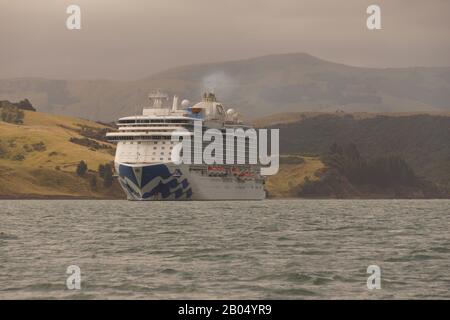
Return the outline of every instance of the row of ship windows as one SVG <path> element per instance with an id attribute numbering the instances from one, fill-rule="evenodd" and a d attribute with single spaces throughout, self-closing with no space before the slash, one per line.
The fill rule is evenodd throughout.
<path id="1" fill-rule="evenodd" d="M 227 144 L 224 144 L 224 150 L 237 150 L 237 146 L 235 145 L 228 146 Z M 248 141 L 245 145 L 245 149 L 248 150 L 257 150 L 257 147 L 253 146 L 249 146 Z M 165 145 L 166 143 L 165 141 L 159 142 L 156 141 L 152 143 L 155 145 L 161 145 L 159 144 Z M 191 145 L 191 150 L 198 150 L 199 148 L 197 148 L 194 144 L 192 147 Z M 180 142 L 176 142 L 170 141 L 171 142 L 167 142 L 167 144 L 174 145 L 172 144 L 179 143 Z M 134 144 L 134 142 L 123 142 L 123 144 Z M 142 142 L 141 141 L 137 141 L 136 144 L 142 144 Z M 205 141 L 202 146 L 199 147 L 202 148 L 203 148 L 203 146 L 207 144 Z M 150 143 L 145 143 L 143 144 L 147 145 Z M 161 149 L 164 149 L 164 147 L 161 147 Z M 171 149 L 174 147 L 170 147 Z M 153 148 L 156 149 L 156 147 Z"/>
<path id="2" fill-rule="evenodd" d="M 109 136 L 108 139 L 109 141 L 113 141 L 132 140 L 171 140 L 171 136 L 152 136 L 148 135 L 150 136 Z"/>
<path id="3" fill-rule="evenodd" d="M 135 158 L 136 154 L 137 153 L 133 153 L 121 152 L 121 155 L 125 155 L 133 157 L 134 156 Z M 166 154 L 171 155 L 171 152 L 169 151 L 166 152 L 168 153 L 164 152 L 160 152 L 160 155 L 164 155 Z M 152 155 L 156 155 L 158 153 L 156 152 L 152 152 Z M 145 154 L 143 156 L 145 157 L 149 155 Z"/>
<path id="4" fill-rule="evenodd" d="M 160 148 L 156 147 L 153 147 L 153 150 L 165 150 L 165 149 L 164 145 L 163 147 L 158 147 Z M 172 145 L 171 147 L 168 147 L 168 150 L 172 150 L 173 149 Z M 164 154 L 164 152 L 161 152 L 161 154 Z M 152 153 L 155 154 L 155 152 Z"/>
<path id="5" fill-rule="evenodd" d="M 151 120 L 145 119 L 147 120 L 141 119 L 132 119 L 130 120 L 120 120 L 119 119 L 118 124 L 126 123 L 129 124 L 133 123 L 137 124 L 142 123 L 181 123 L 183 124 L 192 123 L 192 120 L 176 119 L 157 119 Z"/>
<path id="6" fill-rule="evenodd" d="M 166 141 L 158 142 L 159 141 L 154 141 L 153 144 L 164 144 L 162 145 L 166 144 Z M 134 142 L 123 142 L 123 144 L 134 144 Z M 168 141 L 167 144 L 174 144 L 176 143 L 172 141 Z M 142 143 L 141 141 L 137 141 L 136 144 L 140 144 Z M 146 143 L 144 144 L 148 144 L 150 143 Z"/>
<path id="7" fill-rule="evenodd" d="M 165 158 L 166 157 L 160 157 L 159 160 L 162 161 L 166 160 L 169 161 L 170 159 L 169 157 Z M 152 157 L 150 161 L 158 161 L 158 158 Z M 150 160 L 145 160 L 148 161 Z"/>
<path id="8" fill-rule="evenodd" d="M 171 135 L 159 136 L 154 135 L 138 136 L 130 136 L 126 135 L 128 136 L 109 136 L 106 138 L 110 141 L 116 141 L 137 140 L 170 140 L 172 139 Z M 249 137 L 238 136 L 234 135 L 234 139 L 237 140 L 235 139 L 245 138 L 245 142 L 248 143 L 250 139 Z M 223 138 L 226 140 L 226 137 Z"/>
<path id="9" fill-rule="evenodd" d="M 234 155 L 232 158 L 236 161 L 245 161 L 249 160 L 250 156 L 247 154 L 243 155 L 245 156 L 238 155 Z M 133 157 L 136 156 L 136 152 L 129 152 L 123 151 L 122 150 L 121 155 L 125 155 Z M 174 147 L 170 147 L 167 151 L 160 152 L 160 155 L 171 155 L 171 151 Z M 191 154 L 194 157 L 198 155 L 198 156 L 202 156 L 203 154 L 202 152 L 198 152 L 192 151 Z M 224 162 L 225 160 L 229 158 L 225 155 L 220 155 Z M 158 153 L 156 152 L 152 152 L 152 155 L 156 155 Z M 181 151 L 179 155 L 183 156 L 183 151 Z M 155 146 L 153 150 L 158 150 Z M 216 156 L 213 151 L 212 156 Z M 160 150 L 165 148 L 161 147 Z M 145 153 L 143 156 L 146 157 Z"/>

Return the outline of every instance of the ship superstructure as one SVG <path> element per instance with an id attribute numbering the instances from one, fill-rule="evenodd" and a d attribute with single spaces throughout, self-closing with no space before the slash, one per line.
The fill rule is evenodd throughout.
<path id="1" fill-rule="evenodd" d="M 256 200 L 265 198 L 264 179 L 260 174 L 260 165 L 248 163 L 249 152 L 240 154 L 236 145 L 226 145 L 228 128 L 241 128 L 245 130 L 251 127 L 243 125 L 236 110 L 225 108 L 212 93 L 205 93 L 201 102 L 191 105 L 189 101 L 184 99 L 179 106 L 177 96 L 173 97 L 172 106 L 164 105 L 169 97 L 159 91 L 148 96 L 153 104 L 143 109 L 143 114 L 121 118 L 117 121 L 118 131 L 107 133 L 108 141 L 117 143 L 115 162 L 115 169 L 119 181 L 129 200 Z M 230 149 L 235 161 L 231 164 L 220 163 L 208 164 L 204 162 L 182 162 L 177 164 L 173 162 L 172 153 L 183 155 L 186 150 L 180 149 L 181 144 L 172 138 L 174 131 L 181 140 L 194 137 L 194 127 L 200 124 L 203 132 L 212 128 L 223 133 L 223 153 L 224 157 Z M 199 145 L 194 142 L 190 151 L 193 160 L 201 157 L 205 147 L 205 142 Z M 247 140 L 244 148 L 250 148 Z"/>

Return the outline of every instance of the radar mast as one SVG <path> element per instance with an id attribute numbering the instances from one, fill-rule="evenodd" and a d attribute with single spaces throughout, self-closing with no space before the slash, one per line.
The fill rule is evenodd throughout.
<path id="1" fill-rule="evenodd" d="M 148 97 L 151 100 L 149 101 L 153 101 L 153 108 L 157 109 L 161 109 L 163 104 L 163 100 L 168 100 L 168 95 L 164 93 L 163 93 L 159 90 L 155 91 L 157 92 L 150 93 Z"/>

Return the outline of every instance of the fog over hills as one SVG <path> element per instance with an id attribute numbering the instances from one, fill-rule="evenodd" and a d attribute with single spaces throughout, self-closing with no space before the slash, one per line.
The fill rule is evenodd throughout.
<path id="1" fill-rule="evenodd" d="M 80 117 L 94 120 L 111 121 L 119 117 L 141 112 L 142 107 L 147 104 L 147 94 L 156 89 L 160 89 L 170 94 L 176 94 L 182 99 L 186 98 L 194 102 L 199 100 L 203 91 L 208 90 L 214 91 L 225 106 L 237 108 L 245 117 L 254 118 L 281 112 L 297 112 L 301 111 L 332 112 L 339 110 L 350 112 L 401 112 L 424 111 L 450 111 L 450 67 L 370 68 L 354 67 L 322 60 L 304 53 L 296 53 L 265 56 L 243 60 L 183 66 L 174 68 L 134 81 L 94 80 L 57 80 L 37 78 L 0 79 L 0 99 L 17 101 L 27 97 L 39 111 Z"/>

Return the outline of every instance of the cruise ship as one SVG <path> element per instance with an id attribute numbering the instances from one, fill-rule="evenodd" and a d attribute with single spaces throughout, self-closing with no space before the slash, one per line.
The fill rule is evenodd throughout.
<path id="1" fill-rule="evenodd" d="M 249 150 L 245 150 L 245 159 L 237 159 L 243 155 L 238 152 L 235 144 L 227 146 L 225 140 L 231 129 L 241 128 L 245 130 L 252 127 L 243 124 L 237 112 L 233 109 L 227 109 L 218 101 L 213 93 L 204 93 L 202 101 L 193 105 L 187 100 L 183 100 L 179 106 L 177 96 L 173 97 L 172 105 L 165 105 L 169 97 L 159 91 L 149 95 L 150 105 L 143 108 L 143 114 L 120 118 L 117 122 L 118 130 L 106 133 L 108 141 L 117 143 L 114 165 L 118 179 L 129 200 L 260 200 L 265 198 L 264 180 L 258 163 L 249 164 Z M 233 147 L 232 155 L 235 161 L 231 164 L 196 162 L 173 161 L 173 155 L 183 155 L 182 139 L 194 136 L 194 127 L 201 124 L 201 132 L 213 127 L 223 133 L 224 149 L 223 155 Z M 202 142 L 200 146 L 192 144 L 191 154 L 193 158 L 204 151 L 206 143 Z M 181 142 L 174 141 L 172 137 L 174 132 L 181 136 Z M 248 141 L 244 140 L 246 149 L 250 148 Z"/>

